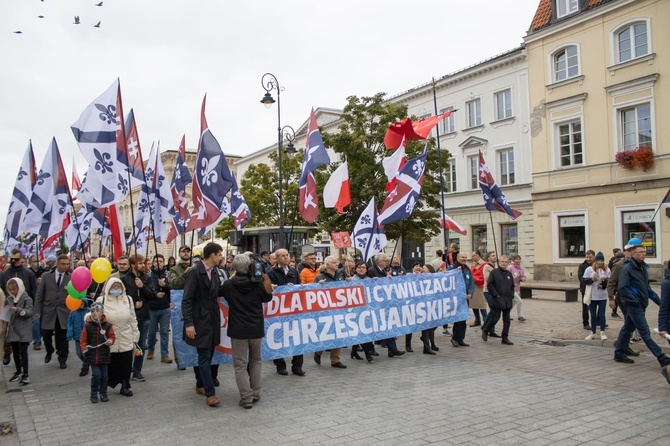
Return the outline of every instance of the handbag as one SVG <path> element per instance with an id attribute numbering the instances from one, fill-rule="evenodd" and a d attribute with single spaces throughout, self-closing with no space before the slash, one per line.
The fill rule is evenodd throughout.
<path id="1" fill-rule="evenodd" d="M 585 305 L 589 305 L 591 302 L 592 293 L 592 289 L 593 285 L 586 285 L 585 292 L 583 298 L 583 302 Z"/>

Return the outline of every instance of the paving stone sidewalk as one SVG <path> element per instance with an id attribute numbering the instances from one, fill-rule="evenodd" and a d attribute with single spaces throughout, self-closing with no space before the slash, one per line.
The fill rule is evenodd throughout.
<path id="1" fill-rule="evenodd" d="M 472 347 L 453 348 L 446 336 L 437 335 L 438 356 L 422 355 L 415 335 L 415 352 L 391 359 L 383 354 L 372 363 L 348 359 L 349 349 L 341 353 L 347 370 L 330 368 L 327 359 L 318 367 L 308 354 L 305 358 L 306 377 L 276 375 L 272 362 L 264 362 L 262 399 L 249 411 L 237 406 L 239 399 L 231 364 L 220 367 L 221 387 L 216 391 L 223 404 L 218 408 L 206 408 L 203 397 L 195 394 L 192 370 L 182 371 L 156 360 L 145 361 L 146 383 L 132 383 L 135 396 L 128 398 L 110 391 L 110 403 L 91 404 L 88 400 L 90 377 L 78 378 L 78 360 L 71 354 L 68 370 L 59 370 L 57 363 L 43 364 L 44 352 L 31 351 L 31 385 L 23 387 L 7 382 L 14 365 L 4 366 L 0 378 L 0 421 L 15 422 L 15 433 L 0 439 L 2 445 L 144 444 L 148 445 L 193 444 L 261 445 L 266 444 L 331 445 L 396 444 L 522 445 L 623 444 L 667 445 L 670 434 L 670 386 L 663 378 L 655 358 L 644 351 L 632 366 L 612 362 L 612 344 L 580 341 L 587 333 L 581 328 L 579 304 L 537 299 L 524 302 L 525 323 L 513 321 L 511 335 L 515 346 L 505 346 L 493 339 L 483 343 L 478 329 L 468 328 L 466 339 Z M 574 332 L 577 342 L 563 342 L 564 346 L 544 345 L 542 341 L 568 339 Z M 610 321 L 611 338 L 615 337 L 621 322 Z M 648 319 L 653 327 L 654 318 L 650 309 Z"/>

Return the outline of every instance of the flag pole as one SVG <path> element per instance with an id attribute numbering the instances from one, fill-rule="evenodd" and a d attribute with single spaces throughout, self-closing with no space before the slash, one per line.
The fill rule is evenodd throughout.
<path id="1" fill-rule="evenodd" d="M 647 228 L 644 233 L 643 234 L 641 241 L 646 237 L 646 234 L 650 232 L 648 228 L 650 228 L 651 223 L 653 223 L 657 215 L 664 203 L 665 199 L 665 196 L 663 200 L 663 201 L 659 204 L 655 212 L 648 223 L 646 225 Z M 670 188 L 666 194 L 666 198 L 670 193 Z"/>
<path id="2" fill-rule="evenodd" d="M 99 253 L 98 257 L 101 257 L 102 255 L 102 251 L 104 232 L 104 224 L 107 219 L 108 207 L 106 207 L 103 216 L 103 224 L 102 233 L 100 237 L 99 248 Z"/>
<path id="3" fill-rule="evenodd" d="M 495 226 L 492 217 L 492 213 L 490 209 L 489 211 L 490 218 L 492 229 L 493 238 L 494 244 L 494 251 L 496 254 L 496 263 L 499 268 L 498 250 L 497 247 L 497 242 L 495 232 Z"/>
<path id="4" fill-rule="evenodd" d="M 400 239 L 402 239 L 404 235 L 404 220 L 405 219 L 401 220 L 400 236 L 396 241 L 396 245 L 395 243 L 394 249 L 391 256 L 391 261 L 389 262 L 389 266 L 392 262 L 393 256 L 394 256 L 398 246 Z M 402 262 L 401 265 L 402 267 Z"/>
<path id="5" fill-rule="evenodd" d="M 196 230 L 192 230 L 191 232 L 191 236 L 190 249 L 191 255 L 189 260 L 189 264 L 190 266 L 192 265 L 193 251 L 193 245 L 194 231 Z"/>
<path id="6" fill-rule="evenodd" d="M 71 214 L 74 213 L 74 223 L 77 230 L 77 239 L 75 245 L 79 242 L 80 243 L 80 247 L 82 251 L 82 255 L 85 261 L 85 253 L 84 246 L 81 234 L 79 222 L 76 215 L 76 211 L 72 197 L 70 191 L 68 191 L 68 198 L 70 203 L 71 209 Z M 82 205 L 83 208 L 83 202 Z"/>
<path id="7" fill-rule="evenodd" d="M 440 176 L 441 213 L 441 219 L 443 223 L 445 220 L 445 206 L 444 185 L 443 164 L 442 164 L 440 139 L 439 124 L 435 126 L 436 133 L 438 161 Z M 432 81 L 432 87 L 434 107 L 434 112 L 437 117 L 438 111 L 436 93 L 436 84 L 433 76 Z M 447 229 L 444 224 L 441 224 L 442 228 L 444 248 L 448 247 Z"/>

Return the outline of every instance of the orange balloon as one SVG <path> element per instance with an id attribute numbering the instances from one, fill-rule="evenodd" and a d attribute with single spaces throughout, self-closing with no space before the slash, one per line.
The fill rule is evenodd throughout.
<path id="1" fill-rule="evenodd" d="M 80 299 L 76 299 L 72 296 L 68 295 L 65 303 L 67 308 L 71 310 L 71 311 L 75 311 L 79 309 L 81 305 L 82 300 Z"/>

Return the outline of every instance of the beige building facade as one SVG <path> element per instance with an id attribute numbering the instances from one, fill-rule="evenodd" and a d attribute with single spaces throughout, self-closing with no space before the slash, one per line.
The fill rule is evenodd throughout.
<path id="1" fill-rule="evenodd" d="M 607 260 L 615 247 L 622 248 L 630 237 L 641 237 L 647 249 L 647 262 L 652 266 L 651 277 L 662 278 L 662 263 L 670 253 L 670 221 L 665 208 L 655 212 L 670 186 L 670 136 L 663 122 L 670 106 L 670 60 L 664 52 L 670 39 L 670 0 L 542 0 L 525 39 L 528 59 L 531 118 L 532 170 L 535 241 L 535 280 L 573 280 L 587 250 L 602 251 Z M 633 151 L 642 146 L 652 147 L 654 166 L 645 171 L 638 167 L 626 171 L 617 161 L 617 153 Z"/>
<path id="2" fill-rule="evenodd" d="M 446 213 L 468 231 L 464 236 L 450 230 L 447 237 L 448 243 L 457 243 L 461 251 L 469 254 L 478 249 L 483 255 L 488 251 L 497 251 L 499 255 L 521 255 L 527 274 L 531 274 L 534 257 L 533 213 L 531 199 L 531 156 L 528 90 L 528 68 L 525 48 L 521 46 L 435 80 L 435 95 L 438 112 L 455 111 L 433 130 L 432 136 L 437 137 L 439 131 L 445 193 L 444 205 Z M 490 214 L 485 207 L 478 181 L 478 152 L 481 151 L 489 168 L 512 208 L 523 213 L 514 221 L 506 214 L 495 211 Z M 408 115 L 424 118 L 435 114 L 433 86 L 429 83 L 393 97 L 389 101 L 408 105 Z M 442 232 L 423 246 L 426 261 L 433 260 L 436 250 L 444 248 L 444 237 Z M 414 253 L 406 252 L 403 256 L 410 256 Z"/>

